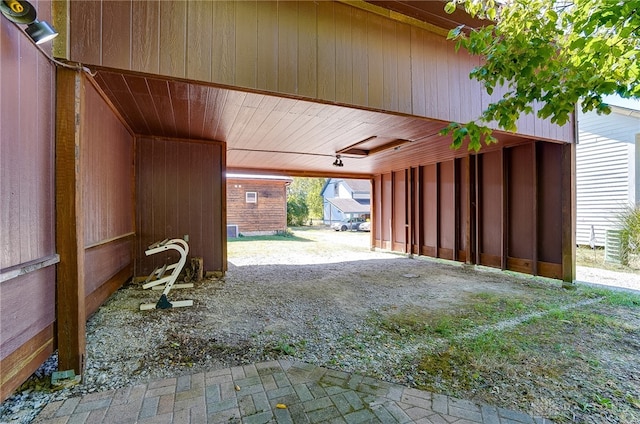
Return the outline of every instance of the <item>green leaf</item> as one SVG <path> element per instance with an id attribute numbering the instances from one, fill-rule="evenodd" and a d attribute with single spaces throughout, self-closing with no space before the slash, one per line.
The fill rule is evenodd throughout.
<path id="1" fill-rule="evenodd" d="M 640 0 L 593 0 L 573 1 L 570 7 L 557 7 L 557 2 L 550 0 L 517 0 L 499 3 L 499 14 L 494 0 L 452 0 L 446 5 L 450 9 L 460 2 L 469 13 L 492 19 L 497 17 L 495 24 L 471 30 L 466 35 L 464 31 L 450 32 L 450 36 L 457 39 L 456 48 L 464 48 L 469 54 L 479 56 L 481 65 L 471 70 L 470 77 L 480 82 L 490 96 L 499 91 L 509 90 L 499 100 L 487 104 L 479 119 L 483 122 L 495 122 L 502 130 L 517 131 L 516 123 L 522 114 L 534 113 L 531 105 L 538 103 L 536 118 L 546 118 L 559 125 L 569 123 L 578 100 L 585 99 L 582 106 L 605 113 L 610 109 L 602 105 L 601 95 L 615 93 L 622 96 L 640 98 L 640 65 L 637 60 L 640 55 Z M 450 128 L 449 133 L 453 138 L 452 145 L 458 147 L 467 139 L 469 150 L 480 148 L 481 142 L 488 145 L 496 141 L 490 133 L 468 123 Z"/>
<path id="2" fill-rule="evenodd" d="M 451 14 L 455 12 L 456 8 L 456 6 L 455 2 L 451 1 L 446 4 L 444 9 L 447 14 Z"/>
<path id="3" fill-rule="evenodd" d="M 496 16 L 496 9 L 492 7 L 493 8 L 489 8 L 486 13 L 487 13 L 487 17 L 491 20 L 495 20 Z"/>

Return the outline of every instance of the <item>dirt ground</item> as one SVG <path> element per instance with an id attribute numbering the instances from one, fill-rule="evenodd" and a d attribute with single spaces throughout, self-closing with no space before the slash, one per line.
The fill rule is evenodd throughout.
<path id="1" fill-rule="evenodd" d="M 290 357 L 318 365 L 362 374 L 550 418 L 559 422 L 618 423 L 640 422 L 640 310 L 590 303 L 579 306 L 586 298 L 566 293 L 560 282 L 439 261 L 370 250 L 370 234 L 306 228 L 294 231 L 295 236 L 253 241 L 241 240 L 228 242 L 229 270 L 224 278 L 205 280 L 190 289 L 172 290 L 169 300 L 194 299 L 194 306 L 163 310 L 139 311 L 140 303 L 156 302 L 160 293 L 142 289 L 139 284 L 130 283 L 114 294 L 87 322 L 87 368 L 83 384 L 57 394 L 62 397 L 126 386 L 153 379 L 283 357 Z M 601 309 L 607 319 L 624 321 L 624 327 L 610 331 L 604 326 L 594 326 L 594 334 L 575 333 L 572 318 L 564 315 L 554 321 L 559 326 L 546 350 L 514 363 L 483 363 L 482 354 L 456 366 L 450 382 L 440 369 L 430 376 L 422 358 L 432 351 L 434 357 L 447 360 L 455 340 L 470 340 L 478 334 L 499 334 L 499 343 L 515 343 L 519 333 L 539 334 L 548 330 L 534 325 L 522 328 L 519 324 L 532 318 L 540 310 L 528 307 L 540 297 L 570 308 L 590 310 Z M 401 311 L 418 311 L 425 316 L 456 316 L 484 299 L 516 299 L 524 305 L 515 315 L 484 326 L 464 323 L 464 333 L 445 340 L 440 334 L 405 333 L 390 334 L 381 322 Z M 545 357 L 558 358 L 554 373 L 531 367 L 531 362 L 543 361 Z M 468 373 L 472 385 L 459 384 Z"/>

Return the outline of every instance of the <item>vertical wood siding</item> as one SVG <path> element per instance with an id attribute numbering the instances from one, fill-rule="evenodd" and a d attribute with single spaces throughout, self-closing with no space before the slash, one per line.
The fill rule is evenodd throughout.
<path id="1" fill-rule="evenodd" d="M 234 179 L 227 179 L 227 225 L 237 225 L 239 233 L 243 234 L 258 233 L 272 233 L 285 231 L 287 227 L 287 208 L 286 181 L 281 181 Z M 246 202 L 246 192 L 257 192 L 257 203 Z"/>
<path id="2" fill-rule="evenodd" d="M 407 202 L 407 189 L 405 171 L 399 171 L 392 174 L 393 181 L 392 190 L 392 198 L 391 202 L 392 206 L 392 211 L 393 245 L 392 250 L 398 250 L 406 253 L 408 251 L 406 248 L 406 238 L 407 210 L 406 206 Z"/>
<path id="3" fill-rule="evenodd" d="M 537 173 L 538 179 L 537 185 L 538 191 L 537 206 L 537 235 L 538 245 L 537 250 L 539 274 L 554 278 L 561 278 L 562 275 L 556 264 L 562 263 L 562 208 L 557 206 L 563 204 L 563 194 L 560 182 L 563 178 L 562 161 L 562 145 L 549 143 L 538 143 L 536 155 L 537 159 Z"/>
<path id="4" fill-rule="evenodd" d="M 456 227 L 460 229 L 455 232 L 457 253 L 457 261 L 466 262 L 470 256 L 471 230 L 471 206 L 470 202 L 472 191 L 469 166 L 470 158 L 455 159 L 455 197 L 457 204 L 455 216 L 456 216 Z"/>
<path id="5" fill-rule="evenodd" d="M 82 165 L 83 207 L 85 212 L 84 245 L 87 247 L 134 232 L 133 207 L 134 191 L 133 182 L 134 160 L 134 148 L 133 137 L 119 120 L 105 101 L 90 83 L 86 83 L 83 104 L 82 136 L 85 141 L 81 154 Z"/>
<path id="6" fill-rule="evenodd" d="M 480 264 L 489 266 L 500 267 L 500 259 L 502 255 L 502 194 L 503 190 L 502 155 L 501 150 L 479 155 L 478 161 L 479 179 L 478 184 L 479 190 L 478 203 L 479 207 L 478 222 Z"/>
<path id="7" fill-rule="evenodd" d="M 159 0 L 75 1 L 70 2 L 70 59 L 89 65 L 99 65 L 128 70 L 157 73 L 167 76 L 268 91 L 326 101 L 410 114 L 448 121 L 466 121 L 476 118 L 489 101 L 499 99 L 500 91 L 488 97 L 480 84 L 468 78 L 469 71 L 479 62 L 464 53 L 454 51 L 454 43 L 433 32 L 343 3 L 297 1 L 218 1 L 168 2 Z M 519 121 L 519 133 L 572 142 L 573 126 L 560 127 L 526 116 Z"/>
<path id="8" fill-rule="evenodd" d="M 528 144 L 506 149 L 507 162 L 505 166 L 507 167 L 508 191 L 507 195 L 508 223 L 507 231 L 508 243 L 507 258 L 513 261 L 509 268 L 523 272 L 532 273 L 533 260 L 533 246 L 536 212 L 534 208 L 534 201 L 535 189 L 533 169 L 535 165 L 534 160 L 534 144 Z"/>
<path id="9" fill-rule="evenodd" d="M 636 149 L 636 134 L 640 134 L 640 119 L 632 116 L 624 116 L 615 112 L 601 116 L 593 112 L 579 115 L 579 142 L 576 147 L 577 199 L 576 238 L 578 244 L 589 245 L 592 225 L 594 227 L 597 246 L 604 246 L 606 230 L 618 227 L 618 217 L 628 206 L 637 204 L 636 192 L 637 188 Z"/>
<path id="10" fill-rule="evenodd" d="M 422 219 L 421 226 L 423 230 L 423 246 L 421 246 L 421 254 L 434 257 L 437 257 L 438 237 L 439 224 L 438 221 L 439 214 L 438 201 L 438 164 L 430 164 L 423 167 L 422 193 L 421 198 Z"/>
<path id="11" fill-rule="evenodd" d="M 40 262 L 55 255 L 54 208 L 54 152 L 55 68 L 18 27 L 4 19 L 0 19 L 0 256 L 0 274 L 9 269 L 21 268 L 24 264 Z M 28 378 L 53 351 L 53 323 L 55 319 L 55 267 L 51 265 L 17 277 L 0 280 L 0 388 L 0 402 L 10 395 L 12 391 Z M 35 2 L 40 19 L 50 20 L 50 2 Z M 44 45 L 44 49 L 50 53 L 51 45 Z"/>
<path id="12" fill-rule="evenodd" d="M 101 304 L 132 275 L 132 240 L 135 232 L 134 221 L 134 139 L 93 85 L 85 77 L 83 96 L 81 100 L 81 177 L 83 212 L 85 257 L 84 267 L 85 297 L 93 299 L 88 313 Z M 116 280 L 111 280 L 115 275 L 120 275 Z"/>
<path id="13" fill-rule="evenodd" d="M 455 187 L 454 161 L 450 160 L 440 164 L 438 177 L 439 185 L 437 203 L 438 201 L 438 219 L 439 223 L 438 238 L 438 257 L 451 260 L 454 260 L 454 250 L 455 246 L 454 241 L 456 237 L 456 216 L 457 210 L 455 200 Z"/>
<path id="14" fill-rule="evenodd" d="M 421 255 L 448 259 L 559 279 L 571 276 L 564 272 L 563 253 L 571 249 L 571 241 L 563 237 L 563 209 L 569 208 L 562 186 L 570 174 L 563 170 L 563 145 L 545 142 L 527 142 L 514 146 L 504 146 L 476 155 L 423 165 L 418 170 L 407 169 L 413 180 L 409 184 L 417 190 L 405 196 L 404 170 L 374 177 L 374 199 L 389 198 L 394 200 L 391 218 L 383 210 L 385 202 L 376 203 L 373 214 L 374 227 L 373 244 L 378 247 L 405 252 L 405 240 L 394 234 L 404 228 L 407 211 L 412 210 L 409 225 L 418 228 L 408 232 L 411 239 L 406 241 L 409 246 L 420 246 L 413 251 Z M 393 234 L 384 231 L 386 225 L 393 229 Z M 391 174 L 394 182 L 385 187 L 385 181 L 391 180 Z"/>
<path id="15" fill-rule="evenodd" d="M 146 256 L 144 252 L 151 243 L 168 238 L 181 238 L 185 235 L 189 236 L 190 257 L 203 257 L 205 270 L 226 270 L 226 235 L 225 180 L 223 176 L 225 161 L 223 144 L 191 142 L 186 140 L 172 140 L 141 137 L 137 139 L 136 165 L 137 221 L 136 258 L 135 271 L 137 275 L 147 275 L 156 267 L 168 260 L 173 261 L 178 260 L 172 257 Z"/>
<path id="16" fill-rule="evenodd" d="M 0 305 L 2 312 L 2 319 L 0 323 L 0 331 L 2 335 L 2 343 L 0 347 L 0 359 L 4 359 L 11 353 L 27 342 L 45 328 L 54 322 L 55 312 L 55 299 L 49 296 L 54 288 L 55 268 L 49 267 L 3 282 L 0 286 Z"/>

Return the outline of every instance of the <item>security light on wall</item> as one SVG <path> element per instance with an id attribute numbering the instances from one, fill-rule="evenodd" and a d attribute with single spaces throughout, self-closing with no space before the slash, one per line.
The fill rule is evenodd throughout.
<path id="1" fill-rule="evenodd" d="M 37 18 L 37 13 L 35 9 L 29 2 L 22 0 L 0 0 L 0 12 L 9 20 L 15 23 L 27 25 L 25 31 L 30 38 L 37 44 L 41 44 L 51 40 L 59 34 L 50 24 L 45 21 L 39 21 Z"/>

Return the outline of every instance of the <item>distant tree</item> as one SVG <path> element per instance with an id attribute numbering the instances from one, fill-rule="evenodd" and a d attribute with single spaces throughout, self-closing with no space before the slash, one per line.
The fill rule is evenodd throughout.
<path id="1" fill-rule="evenodd" d="M 309 216 L 315 219 L 319 219 L 323 218 L 324 212 L 323 204 L 323 200 L 321 192 L 326 180 L 325 178 L 309 178 L 308 184 L 309 184 L 307 195 L 307 205 L 309 209 Z"/>
<path id="2" fill-rule="evenodd" d="M 287 197 L 288 222 L 292 225 L 302 225 L 310 218 L 321 218 L 323 215 L 323 206 L 321 192 L 323 186 L 326 180 L 323 178 L 312 178 L 294 177 L 292 182 L 288 187 Z M 290 222 L 296 222 L 295 224 Z"/>
<path id="3" fill-rule="evenodd" d="M 307 220 L 309 215 L 307 206 L 304 199 L 296 195 L 287 198 L 287 224 L 290 226 L 302 226 Z"/>
<path id="4" fill-rule="evenodd" d="M 600 113 L 610 113 L 610 108 L 603 100 L 603 96 L 615 94 L 625 98 L 640 98 L 640 0 L 452 0 L 446 4 L 445 11 L 451 13 L 461 4 L 470 15 L 487 20 L 487 25 L 480 28 L 459 27 L 450 31 L 449 38 L 457 41 L 457 49 L 461 47 L 482 58 L 482 64 L 474 69 L 470 76 L 482 83 L 489 94 L 499 87 L 506 86 L 506 92 L 499 101 L 489 104 L 477 120 L 465 124 L 453 123 L 442 132 L 453 136 L 453 147 L 459 148 L 465 139 L 469 139 L 469 149 L 478 151 L 483 141 L 488 144 L 496 141 L 487 125 L 493 121 L 499 128 L 509 131 L 516 131 L 516 121 L 523 114 L 533 113 L 532 103 L 536 101 L 541 105 L 536 115 L 541 118 L 550 118 L 551 122 L 562 125 L 568 122 L 578 102 L 583 112 L 595 110 Z"/>

